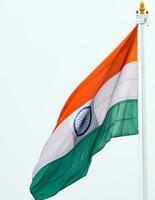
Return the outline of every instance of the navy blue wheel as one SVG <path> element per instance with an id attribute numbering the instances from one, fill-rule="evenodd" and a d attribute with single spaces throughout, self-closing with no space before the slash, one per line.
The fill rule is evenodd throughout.
<path id="1" fill-rule="evenodd" d="M 86 133 L 89 128 L 91 124 L 92 119 L 92 115 L 91 106 L 87 106 L 87 107 L 82 108 L 78 113 L 76 116 L 73 124 L 75 132 L 77 136 L 80 136 Z"/>

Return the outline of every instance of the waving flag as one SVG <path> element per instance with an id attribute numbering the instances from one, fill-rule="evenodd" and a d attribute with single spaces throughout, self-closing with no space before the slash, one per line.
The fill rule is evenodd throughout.
<path id="1" fill-rule="evenodd" d="M 137 83 L 137 25 L 132 31 L 110 55 L 84 80 L 75 90 L 69 98 L 61 112 L 55 128 L 44 147 L 37 165 L 34 170 L 30 191 L 36 200 L 42 200 L 52 196 L 58 192 L 86 175 L 88 171 L 93 155 L 100 151 L 111 138 L 138 134 Z"/>

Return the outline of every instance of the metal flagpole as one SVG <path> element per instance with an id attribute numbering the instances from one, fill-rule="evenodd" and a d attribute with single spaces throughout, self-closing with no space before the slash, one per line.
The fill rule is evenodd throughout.
<path id="1" fill-rule="evenodd" d="M 145 47 L 144 46 L 144 36 L 145 26 L 148 25 L 148 11 L 145 11 L 145 6 L 144 1 L 141 1 L 139 10 L 136 11 L 137 15 L 136 18 L 138 26 L 138 118 L 139 116 L 138 126 L 140 141 L 140 156 L 141 172 L 140 170 L 141 177 L 141 200 L 148 200 L 148 170 L 147 151 L 147 134 L 146 130 L 145 109 L 145 68 L 144 51 Z"/>

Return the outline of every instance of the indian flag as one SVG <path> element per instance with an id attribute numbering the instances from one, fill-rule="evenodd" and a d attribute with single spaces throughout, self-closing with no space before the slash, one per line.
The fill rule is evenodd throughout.
<path id="1" fill-rule="evenodd" d="M 78 86 L 71 95 L 65 104 L 61 112 L 55 128 L 53 132 L 50 136 L 43 149 L 38 162 L 34 170 L 32 182 L 30 188 L 32 194 L 36 200 L 42 200 L 51 197 L 60 191 L 83 177 L 87 174 L 93 156 L 98 152 L 114 137 L 126 136 L 138 134 L 138 119 L 137 96 L 137 38 L 137 25 L 131 32 L 111 54 Z"/>

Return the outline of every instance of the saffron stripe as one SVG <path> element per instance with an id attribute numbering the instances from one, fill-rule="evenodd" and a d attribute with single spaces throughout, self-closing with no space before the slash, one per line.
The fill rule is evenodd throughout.
<path id="1" fill-rule="evenodd" d="M 59 124 L 78 108 L 87 102 L 94 97 L 94 96 L 100 88 L 103 85 L 111 78 L 115 75 L 120 72 L 125 65 L 131 62 L 137 61 L 137 25 L 131 32 L 121 43 L 97 68 L 76 88 L 67 101 L 64 106 L 61 112 L 55 128 L 59 126 Z"/>

